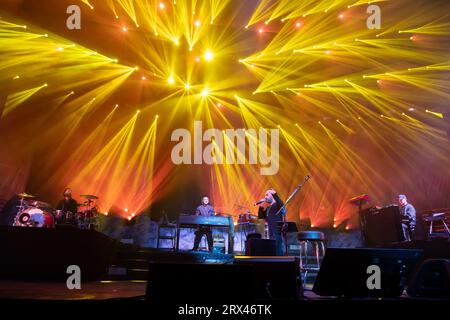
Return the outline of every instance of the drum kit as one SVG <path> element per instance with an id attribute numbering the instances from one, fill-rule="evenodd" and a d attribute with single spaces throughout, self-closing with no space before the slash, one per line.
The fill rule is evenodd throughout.
<path id="1" fill-rule="evenodd" d="M 64 215 L 62 210 L 54 210 L 50 204 L 42 201 L 34 200 L 37 197 L 24 192 L 16 195 L 20 198 L 17 213 L 14 221 L 13 226 L 26 227 L 51 228 L 57 225 L 71 225 L 81 229 L 98 229 L 98 210 L 95 201 L 99 197 L 92 195 L 79 195 L 86 200 L 82 204 L 78 204 L 78 209 L 76 213 L 68 212 Z"/>

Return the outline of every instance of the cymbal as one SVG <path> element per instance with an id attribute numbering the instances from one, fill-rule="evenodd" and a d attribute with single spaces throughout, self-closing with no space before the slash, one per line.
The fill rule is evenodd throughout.
<path id="1" fill-rule="evenodd" d="M 27 192 L 24 192 L 17 194 L 18 197 L 23 198 L 35 198 L 35 196 L 25 193 Z"/>
<path id="2" fill-rule="evenodd" d="M 87 199 L 98 199 L 98 197 L 94 195 L 81 195 L 79 196 Z"/>

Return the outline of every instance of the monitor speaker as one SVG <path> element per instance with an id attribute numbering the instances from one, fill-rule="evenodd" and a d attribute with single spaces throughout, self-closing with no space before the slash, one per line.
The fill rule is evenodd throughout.
<path id="1" fill-rule="evenodd" d="M 324 296 L 355 297 L 397 297 L 403 294 L 404 289 L 409 277 L 421 256 L 422 250 L 388 249 L 358 248 L 356 249 L 332 248 L 328 248 L 324 257 L 313 287 L 313 292 L 319 295 Z"/>
<path id="2" fill-rule="evenodd" d="M 276 256 L 276 240 L 266 239 L 251 238 L 246 240 L 245 247 L 245 254 L 248 256 Z"/>
<path id="3" fill-rule="evenodd" d="M 444 259 L 429 259 L 425 260 L 411 281 L 408 287 L 407 292 L 409 296 L 416 297 L 439 298 L 450 298 L 450 260 Z"/>
<path id="4" fill-rule="evenodd" d="M 198 264 L 176 263 L 150 263 L 146 295 L 149 302 L 189 303 L 198 302 L 208 302 L 216 303 L 273 299 L 280 300 L 296 299 L 301 293 L 302 286 L 299 282 L 298 262 L 295 258 L 279 257 L 248 257 L 242 256 L 235 259 L 234 264 Z"/>

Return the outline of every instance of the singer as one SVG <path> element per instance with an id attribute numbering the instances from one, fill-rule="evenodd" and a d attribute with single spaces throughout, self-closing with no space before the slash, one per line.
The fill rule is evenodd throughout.
<path id="1" fill-rule="evenodd" d="M 281 230 L 276 223 L 283 221 L 283 216 L 286 212 L 283 209 L 277 216 L 277 213 L 284 204 L 283 202 L 274 189 L 270 189 L 266 191 L 264 199 L 259 201 L 254 205 L 260 205 L 258 213 L 259 218 L 265 218 L 268 224 L 269 238 L 276 241 L 277 255 L 283 255 L 283 244 L 282 239 Z M 263 203 L 267 204 L 266 208 L 264 208 Z"/>

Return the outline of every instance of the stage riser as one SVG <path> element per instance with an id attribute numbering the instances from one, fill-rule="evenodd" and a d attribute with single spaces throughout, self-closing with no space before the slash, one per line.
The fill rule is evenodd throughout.
<path id="1" fill-rule="evenodd" d="M 101 279 L 107 273 L 107 268 L 116 256 L 119 246 L 117 241 L 95 231 L 66 228 L 55 228 L 51 229 L 37 228 L 5 227 L 0 227 L 0 278 L 7 279 L 65 280 L 68 278 L 67 267 L 71 265 L 78 265 L 81 270 L 81 280 L 84 281 Z"/>

